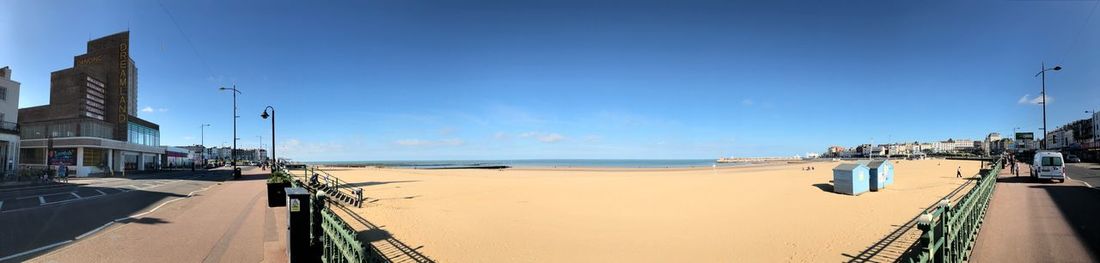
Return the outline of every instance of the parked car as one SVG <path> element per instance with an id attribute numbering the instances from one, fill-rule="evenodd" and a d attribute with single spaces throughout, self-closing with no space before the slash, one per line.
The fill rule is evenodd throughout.
<path id="1" fill-rule="evenodd" d="M 1037 152 L 1034 157 L 1030 172 L 1031 177 L 1037 180 L 1042 179 L 1059 180 L 1059 182 L 1064 182 L 1065 178 L 1065 169 L 1062 154 L 1057 152 L 1045 152 Z"/>
<path id="2" fill-rule="evenodd" d="M 1082 160 L 1078 157 L 1074 155 L 1067 155 L 1066 158 L 1066 162 L 1071 163 L 1080 163 L 1081 161 Z"/>

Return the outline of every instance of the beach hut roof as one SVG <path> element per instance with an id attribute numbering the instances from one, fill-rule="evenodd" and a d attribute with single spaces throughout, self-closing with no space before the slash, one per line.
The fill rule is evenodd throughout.
<path id="1" fill-rule="evenodd" d="M 889 163 L 889 161 L 887 160 L 873 160 L 875 161 L 871 161 L 866 165 L 869 167 L 879 167 L 885 163 Z"/>
<path id="2" fill-rule="evenodd" d="M 859 168 L 857 167 L 865 166 L 864 164 L 858 163 L 844 163 L 846 164 L 841 164 L 834 168 L 833 170 L 849 171 L 852 170 Z"/>

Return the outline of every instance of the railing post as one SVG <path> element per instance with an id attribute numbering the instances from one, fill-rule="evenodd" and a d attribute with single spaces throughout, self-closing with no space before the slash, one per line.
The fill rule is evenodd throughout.
<path id="1" fill-rule="evenodd" d="M 941 209 L 940 218 L 936 228 L 938 228 L 935 232 L 939 234 L 941 241 L 942 239 L 941 246 L 937 251 L 936 256 L 936 262 L 950 262 L 951 256 L 954 252 L 953 244 L 954 240 L 951 236 L 953 232 L 952 226 L 954 216 L 952 214 L 951 208 L 949 200 L 945 198 L 940 201 L 938 205 L 940 211 Z"/>
<path id="2" fill-rule="evenodd" d="M 935 236 L 933 232 L 932 224 L 934 217 L 932 213 L 924 213 L 918 219 L 918 223 L 917 228 L 923 232 L 920 239 L 920 251 L 921 251 L 917 257 L 919 262 L 923 263 L 925 259 L 930 261 L 932 256 L 934 255 L 936 251 L 934 246 L 935 242 Z"/>
<path id="3" fill-rule="evenodd" d="M 314 195 L 314 203 L 312 209 L 310 210 L 311 216 L 311 245 L 313 253 L 318 257 L 323 257 L 324 246 L 322 238 L 324 235 L 322 225 L 324 221 L 322 214 L 322 210 L 326 208 L 327 196 L 324 192 L 316 192 Z"/>

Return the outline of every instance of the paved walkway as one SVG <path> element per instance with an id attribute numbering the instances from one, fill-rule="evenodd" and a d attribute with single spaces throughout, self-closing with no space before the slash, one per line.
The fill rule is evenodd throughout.
<path id="1" fill-rule="evenodd" d="M 1002 173 L 970 259 L 971 262 L 1096 262 L 1100 261 L 1096 251 L 1100 251 L 1100 221 L 1096 221 L 1100 215 L 1100 191 L 1086 186 L 1082 181 L 1068 179 L 1065 183 L 1035 182 L 1027 176 L 1027 164 L 1021 167 L 1021 177 L 1015 177 L 1007 173 Z M 1073 170 L 1069 170 L 1070 179 L 1078 175 Z"/>
<path id="2" fill-rule="evenodd" d="M 30 262 L 286 262 L 286 208 L 268 208 L 264 176 L 257 170 L 246 171 L 246 180 L 228 181 L 206 188 L 197 190 L 192 197 L 156 206 L 154 211 L 140 214 L 114 224 L 97 233 L 41 256 L 31 259 Z"/>

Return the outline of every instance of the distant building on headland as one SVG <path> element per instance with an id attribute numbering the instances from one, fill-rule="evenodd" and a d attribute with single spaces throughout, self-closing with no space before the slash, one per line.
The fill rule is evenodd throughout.
<path id="1" fill-rule="evenodd" d="M 87 52 L 73 58 L 73 67 L 52 72 L 50 78 L 50 100 L 48 105 L 20 109 L 18 118 L 21 134 L 20 165 L 42 168 L 67 165 L 75 176 L 83 176 L 114 171 L 155 169 L 161 165 L 161 157 L 166 151 L 160 147 L 159 125 L 137 117 L 138 71 L 130 54 L 129 32 L 121 32 L 87 42 Z"/>

